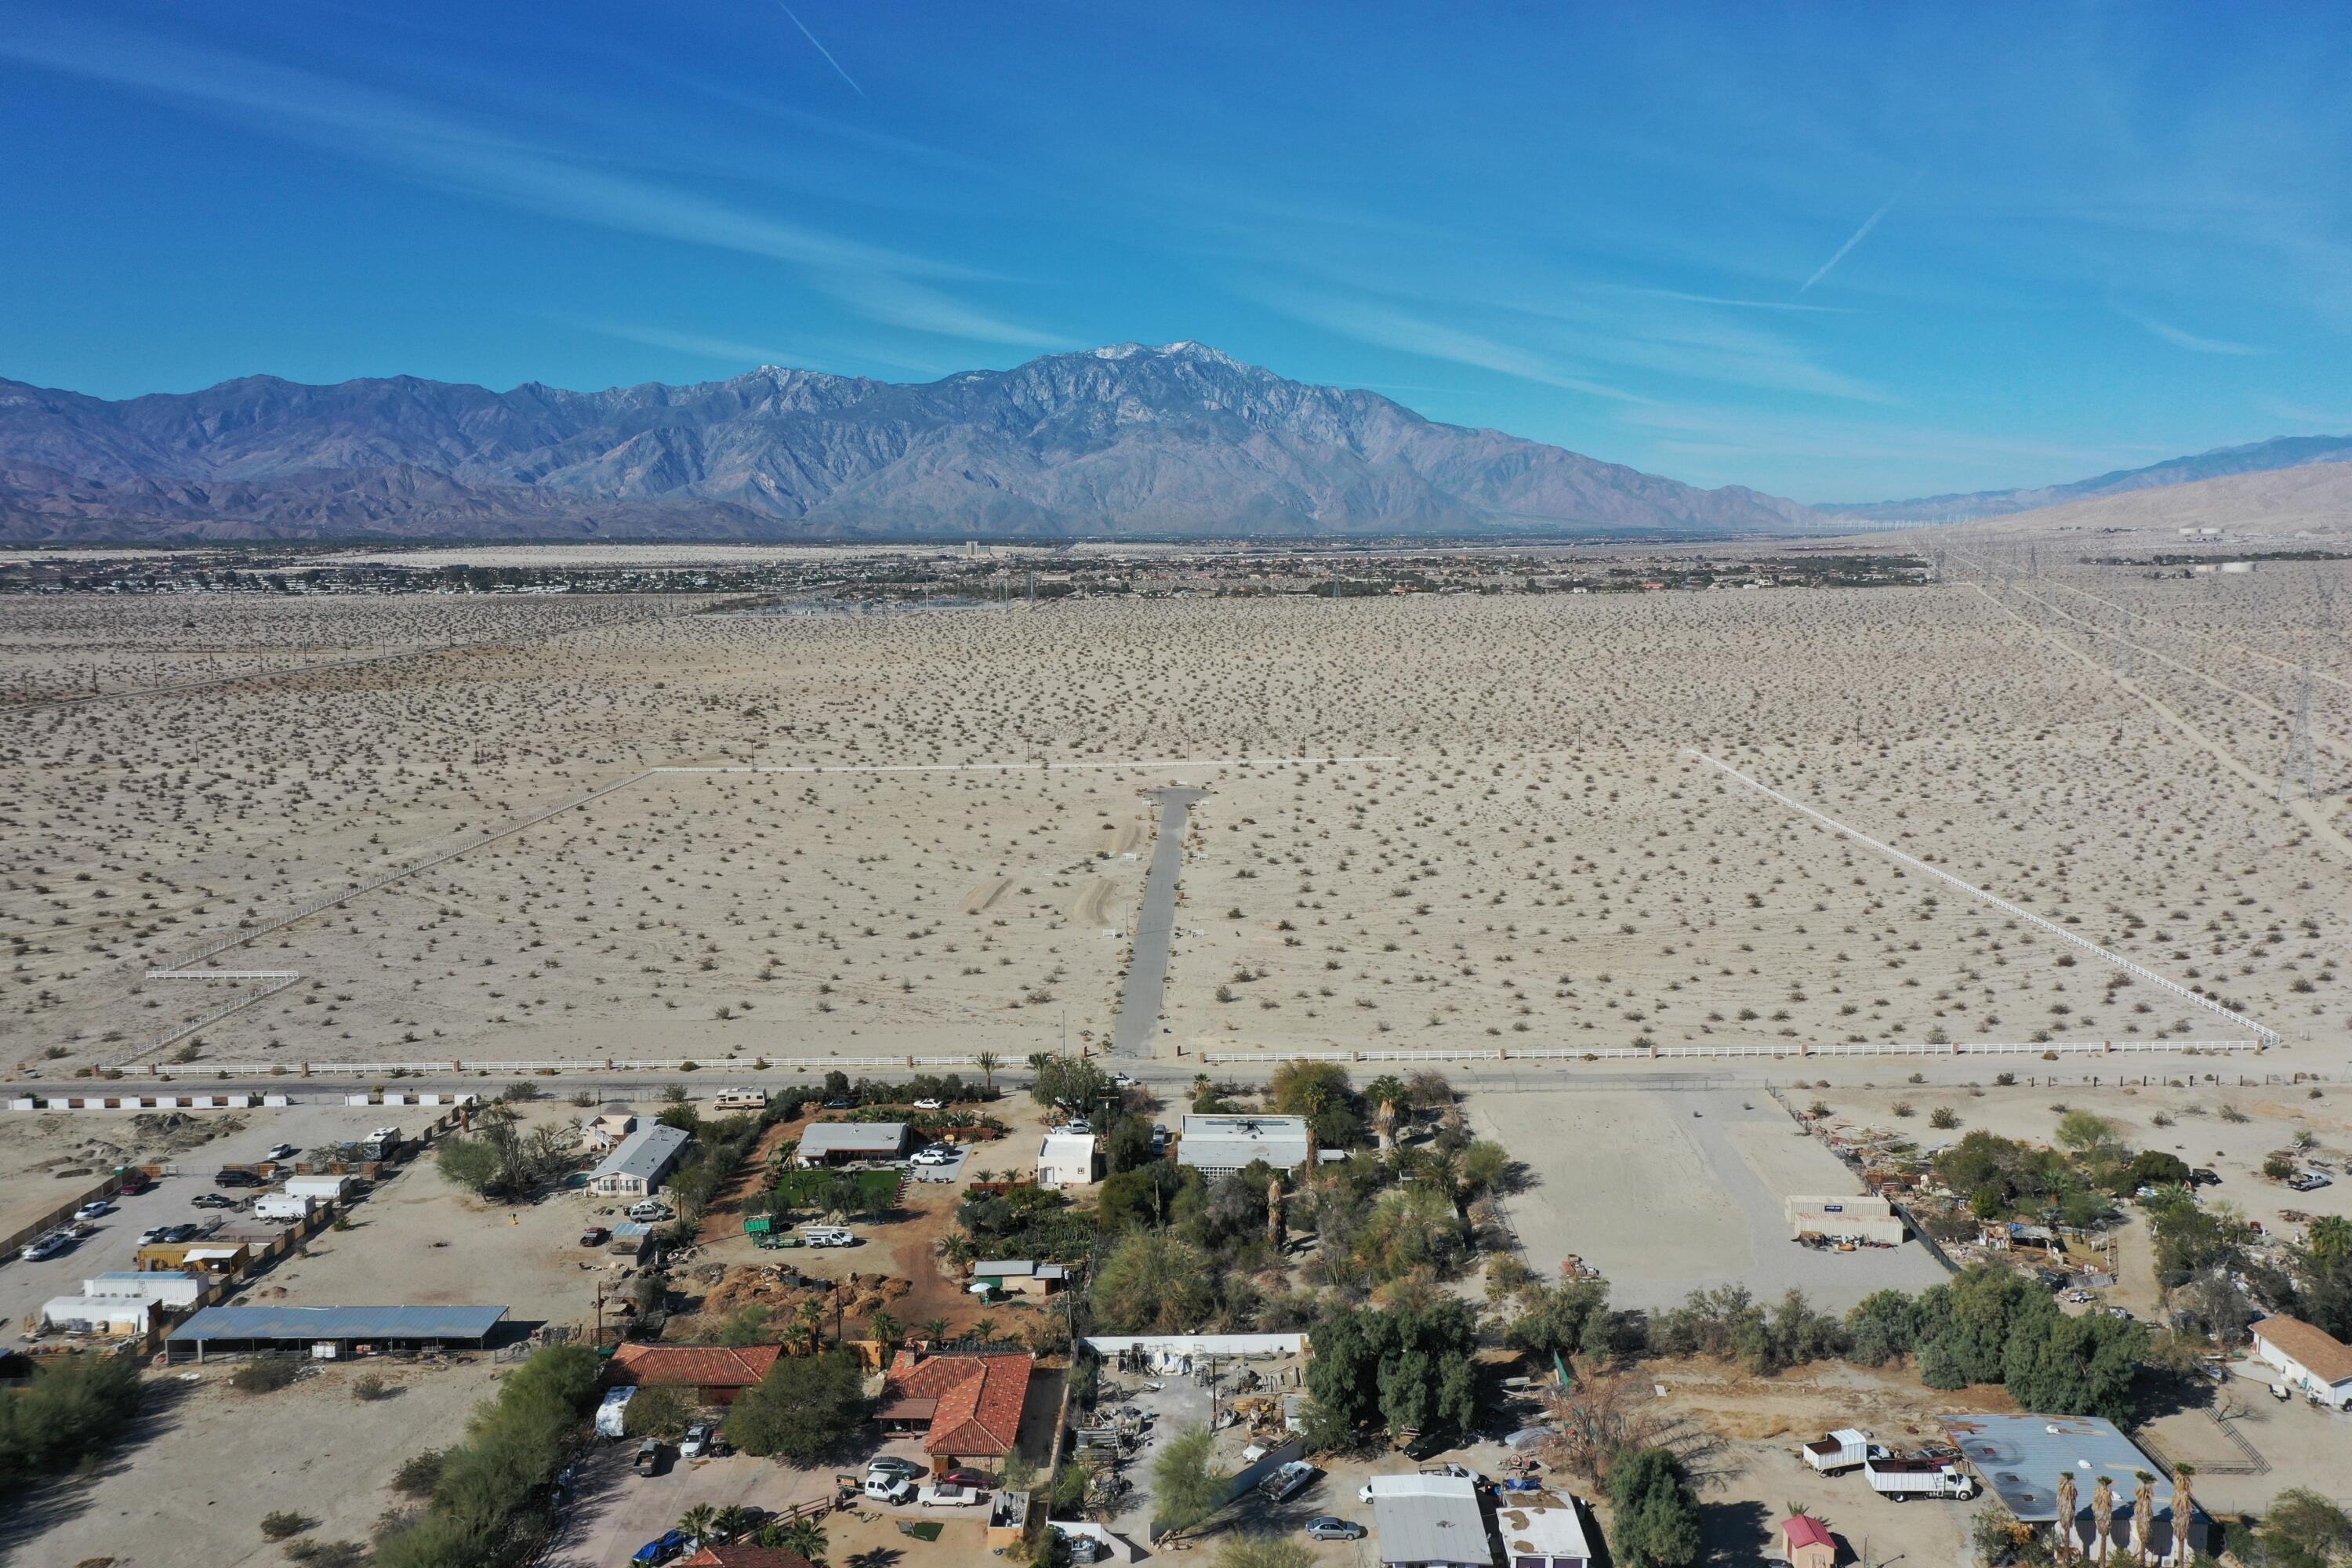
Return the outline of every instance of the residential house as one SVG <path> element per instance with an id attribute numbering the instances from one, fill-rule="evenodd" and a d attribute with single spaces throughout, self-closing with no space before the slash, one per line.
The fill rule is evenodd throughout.
<path id="1" fill-rule="evenodd" d="M 1034 1366 L 1034 1358 L 1026 1352 L 950 1352 L 927 1355 L 901 1349 L 888 1369 L 878 1418 L 887 1432 L 924 1432 L 924 1448 L 937 1474 L 964 1464 L 993 1471 L 1016 1447 Z"/>
<path id="2" fill-rule="evenodd" d="M 730 1405 L 744 1390 L 760 1383 L 779 1359 L 782 1348 L 775 1343 L 734 1347 L 708 1344 L 677 1344 L 625 1342 L 616 1349 L 610 1362 L 610 1381 L 617 1385 L 684 1387 L 702 1405 Z"/>
<path id="3" fill-rule="evenodd" d="M 2352 1409 L 2352 1349 L 2313 1324 L 2294 1318 L 2272 1316 L 2255 1322 L 2250 1329 L 2256 1355 L 2279 1372 L 2289 1387 L 2336 1410 Z"/>
<path id="4" fill-rule="evenodd" d="M 1530 1494 L 1513 1494 L 1497 1498 L 1496 1526 L 1503 1542 L 1507 1568 L 1589 1568 L 1593 1556 L 1575 1498 L 1567 1494 L 1541 1491 Z"/>
<path id="5" fill-rule="evenodd" d="M 589 1173 L 589 1190 L 601 1195 L 644 1198 L 657 1193 L 665 1178 L 677 1163 L 691 1136 L 684 1130 L 657 1122 L 640 1127 L 629 1135 Z"/>
<path id="6" fill-rule="evenodd" d="M 986 1284 L 994 1290 L 1009 1294 L 1048 1295 L 1060 1289 L 1066 1282 L 1066 1269 L 1060 1264 L 1022 1260 L 985 1260 L 973 1263 L 971 1276 L 974 1286 Z"/>
<path id="7" fill-rule="evenodd" d="M 803 1133 L 794 1157 L 802 1166 L 839 1166 L 865 1161 L 888 1161 L 903 1157 L 910 1136 L 907 1124 L 897 1122 L 824 1122 L 812 1123 Z"/>
<path id="8" fill-rule="evenodd" d="M 1374 1530 L 1381 1568 L 1496 1568 L 1496 1560 L 1475 1483 L 1466 1477 L 1414 1474 L 1374 1477 Z"/>
<path id="9" fill-rule="evenodd" d="M 1307 1163 L 1313 1144 L 1305 1118 L 1250 1113 L 1220 1113 L 1182 1115 L 1176 1150 L 1177 1163 L 1201 1170 L 1208 1178 L 1236 1172 L 1258 1160 L 1285 1173 Z"/>

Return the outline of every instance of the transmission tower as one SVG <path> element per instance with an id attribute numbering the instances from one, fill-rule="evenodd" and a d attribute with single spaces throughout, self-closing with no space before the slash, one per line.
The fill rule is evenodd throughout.
<path id="1" fill-rule="evenodd" d="M 2290 740 L 2279 779 L 2278 798 L 2283 802 L 2295 797 L 2299 786 L 2301 799 L 2310 800 L 2316 796 L 2315 758 L 2311 723 L 2312 678 L 2308 666 L 2303 671 L 2298 690 Z"/>
<path id="2" fill-rule="evenodd" d="M 2319 600 L 2320 621 L 2323 627 L 2333 631 L 2337 626 L 2336 605 L 2336 583 L 2321 568 L 2315 566 L 2313 570 L 2313 585 Z"/>
<path id="3" fill-rule="evenodd" d="M 2136 675 L 2137 667 L 2137 645 L 2133 636 L 2132 616 L 2127 610 L 2121 613 L 2121 628 L 2117 635 L 2114 651 L 2115 673 L 2120 678 L 2129 678 Z"/>

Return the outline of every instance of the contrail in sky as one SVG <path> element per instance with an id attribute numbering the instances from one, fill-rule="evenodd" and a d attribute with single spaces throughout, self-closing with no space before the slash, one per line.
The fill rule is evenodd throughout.
<path id="1" fill-rule="evenodd" d="M 1795 292 L 1801 296 L 1829 274 L 1872 230 L 1899 198 L 1899 191 L 1870 216 L 1859 227 Z"/>
<path id="2" fill-rule="evenodd" d="M 870 98 L 840 64 L 782 0 L 777 0 L 780 7 L 842 79 L 862 98 L 870 101 Z"/>

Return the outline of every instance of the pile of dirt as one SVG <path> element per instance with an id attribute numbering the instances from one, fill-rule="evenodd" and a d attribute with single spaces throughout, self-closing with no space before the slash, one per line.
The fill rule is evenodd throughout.
<path id="1" fill-rule="evenodd" d="M 706 1286 L 700 1310 L 706 1317 L 723 1317 L 745 1306 L 765 1306 L 779 1325 L 789 1320 L 804 1301 L 817 1300 L 829 1317 L 838 1310 L 846 1321 L 859 1321 L 907 1296 L 912 1288 L 908 1280 L 883 1275 L 853 1273 L 838 1283 L 799 1276 L 789 1264 L 764 1263 L 730 1266 L 710 1265 L 698 1271 L 698 1280 Z"/>
<path id="2" fill-rule="evenodd" d="M 178 1111 L 139 1112 L 131 1118 L 130 1124 L 137 1135 L 140 1149 L 152 1154 L 171 1154 L 192 1150 L 222 1136 L 244 1131 L 246 1120 L 236 1116 L 199 1117 Z"/>

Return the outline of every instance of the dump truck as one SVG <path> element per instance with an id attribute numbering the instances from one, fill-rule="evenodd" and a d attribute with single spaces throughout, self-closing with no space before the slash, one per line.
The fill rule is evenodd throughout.
<path id="1" fill-rule="evenodd" d="M 1859 1467 L 1871 1458 L 1890 1458 L 1890 1450 L 1873 1442 L 1869 1432 L 1861 1429 L 1846 1428 L 1832 1431 L 1823 1438 L 1805 1443 L 1801 1449 L 1804 1463 L 1822 1474 L 1837 1474 Z"/>
<path id="2" fill-rule="evenodd" d="M 1874 1490 L 1898 1502 L 1916 1497 L 1965 1500 L 1975 1496 L 1976 1482 L 1956 1460 L 1929 1458 L 1866 1458 L 1862 1468 Z"/>

